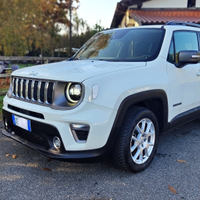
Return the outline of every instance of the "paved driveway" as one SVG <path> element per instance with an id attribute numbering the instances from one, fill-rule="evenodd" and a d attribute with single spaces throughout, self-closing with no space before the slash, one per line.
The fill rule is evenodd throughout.
<path id="1" fill-rule="evenodd" d="M 94 200 L 98 199 L 105 200 L 111 200 L 156 199 L 200 199 L 200 119 L 180 127 L 160 136 L 159 147 L 155 158 L 149 167 L 143 172 L 136 174 L 128 173 L 115 169 L 110 162 L 90 164 L 75 164 L 51 160 L 24 146 L 12 140 L 7 138 L 0 134 L 0 200 L 29 199 L 45 199 L 49 200 L 54 199 Z M 16 154 L 17 158 L 13 159 L 12 155 Z"/>

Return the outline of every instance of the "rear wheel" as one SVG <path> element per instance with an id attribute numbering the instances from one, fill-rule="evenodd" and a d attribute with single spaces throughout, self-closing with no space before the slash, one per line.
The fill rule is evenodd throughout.
<path id="1" fill-rule="evenodd" d="M 156 151 L 158 143 L 158 125 L 157 120 L 153 112 L 145 108 L 139 107 L 132 107 L 128 112 L 124 120 L 115 145 L 112 154 L 112 158 L 115 165 L 116 166 L 126 171 L 139 172 L 145 169 L 150 163 L 152 161 Z"/>

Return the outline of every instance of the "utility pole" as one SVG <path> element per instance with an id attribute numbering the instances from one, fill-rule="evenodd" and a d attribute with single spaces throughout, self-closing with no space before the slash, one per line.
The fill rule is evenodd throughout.
<path id="1" fill-rule="evenodd" d="M 72 20 L 72 0 L 70 0 L 70 57 L 72 57 L 72 22 L 71 24 Z"/>

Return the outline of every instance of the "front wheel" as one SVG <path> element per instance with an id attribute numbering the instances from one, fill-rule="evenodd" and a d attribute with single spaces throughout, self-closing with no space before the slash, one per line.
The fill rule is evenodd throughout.
<path id="1" fill-rule="evenodd" d="M 112 158 L 115 166 L 122 169 L 126 171 L 139 172 L 145 169 L 150 163 L 152 161 L 156 151 L 158 143 L 158 125 L 157 120 L 153 112 L 148 109 L 140 107 L 132 107 L 128 112 L 124 120 L 115 145 L 112 154 Z"/>

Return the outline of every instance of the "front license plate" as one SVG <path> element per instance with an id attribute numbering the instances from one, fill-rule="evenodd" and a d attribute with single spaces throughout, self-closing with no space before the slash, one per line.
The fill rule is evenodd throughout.
<path id="1" fill-rule="evenodd" d="M 31 121 L 15 115 L 12 115 L 12 120 L 14 124 L 15 125 L 28 131 L 31 131 Z"/>

